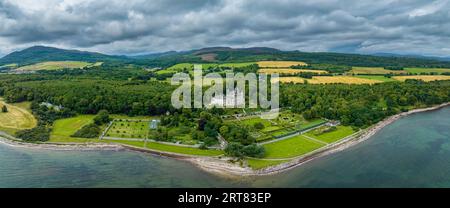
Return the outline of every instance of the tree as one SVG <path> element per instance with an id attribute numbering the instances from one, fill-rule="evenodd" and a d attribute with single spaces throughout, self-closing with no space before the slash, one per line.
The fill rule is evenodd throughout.
<path id="1" fill-rule="evenodd" d="M 259 130 L 264 129 L 264 127 L 265 127 L 263 123 L 259 122 L 258 122 L 254 124 L 254 128 L 258 129 Z"/>
<path id="2" fill-rule="evenodd" d="M 8 112 L 8 110 L 6 106 L 7 105 L 3 105 L 1 111 L 1 112 L 6 113 Z"/>
<path id="3" fill-rule="evenodd" d="M 94 123 L 97 125 L 101 125 L 107 123 L 111 121 L 111 119 L 110 119 L 108 111 L 104 110 L 101 110 L 94 119 Z"/>

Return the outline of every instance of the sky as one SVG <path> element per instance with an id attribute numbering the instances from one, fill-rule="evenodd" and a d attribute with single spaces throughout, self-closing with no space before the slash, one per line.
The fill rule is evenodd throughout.
<path id="1" fill-rule="evenodd" d="M 240 47 L 271 47 L 283 50 L 295 50 L 315 52 L 322 51 L 357 53 L 390 53 L 435 56 L 450 56 L 450 0 L 366 0 L 212 0 L 208 1 L 196 0 L 21 0 L 0 0 L 0 56 L 35 45 L 42 45 L 99 52 L 110 54 L 139 54 L 169 51 L 179 51 L 217 46 Z"/>

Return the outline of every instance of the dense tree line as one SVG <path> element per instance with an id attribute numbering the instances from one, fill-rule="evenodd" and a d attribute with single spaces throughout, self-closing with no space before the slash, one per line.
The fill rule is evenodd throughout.
<path id="1" fill-rule="evenodd" d="M 389 116 L 406 110 L 410 107 L 424 106 L 438 104 L 450 101 L 450 81 L 439 81 L 427 83 L 416 80 L 408 80 L 404 83 L 400 82 L 394 82 L 371 85 L 344 85 L 340 84 L 320 85 L 289 84 L 281 85 L 281 105 L 285 107 L 289 107 L 296 112 L 303 113 L 304 117 L 308 119 L 321 117 L 336 120 L 340 120 L 343 124 L 361 127 L 373 124 Z"/>
<path id="2" fill-rule="evenodd" d="M 133 81 L 113 81 L 87 80 L 81 79 L 79 80 L 62 80 L 21 82 L 2 87 L 0 91 L 2 96 L 9 102 L 33 101 L 37 103 L 48 102 L 57 105 L 61 105 L 65 108 L 70 109 L 81 114 L 94 114 L 103 109 L 115 114 L 127 114 L 131 116 L 140 115 L 159 115 L 167 112 L 173 110 L 170 104 L 170 97 L 174 87 L 169 84 L 155 81 L 146 83 Z"/>

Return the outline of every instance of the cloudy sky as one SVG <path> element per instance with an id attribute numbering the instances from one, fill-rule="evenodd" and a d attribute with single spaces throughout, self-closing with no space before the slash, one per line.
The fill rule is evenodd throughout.
<path id="1" fill-rule="evenodd" d="M 111 54 L 135 54 L 173 50 L 185 50 L 205 47 L 220 46 L 242 47 L 265 46 L 288 50 L 317 51 L 330 51 L 360 53 L 377 53 L 381 52 L 407 54 L 415 54 L 441 56 L 450 56 L 450 0 L 379 0 L 375 1 L 347 0 L 227 0 L 200 1 L 196 0 L 20 0 L 0 0 L 0 56 L 34 45 L 45 45 L 66 48 L 71 48 L 101 52 Z"/>

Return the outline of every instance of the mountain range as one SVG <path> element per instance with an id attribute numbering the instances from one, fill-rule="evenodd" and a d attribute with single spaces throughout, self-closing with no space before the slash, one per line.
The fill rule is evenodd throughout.
<path id="1" fill-rule="evenodd" d="M 141 65 L 166 67 L 176 63 L 189 62 L 238 62 L 268 60 L 293 60 L 304 61 L 308 63 L 314 63 L 357 66 L 419 66 L 450 67 L 450 58 L 433 57 L 413 56 L 391 54 L 385 53 L 372 55 L 350 54 L 343 53 L 321 52 L 284 51 L 276 49 L 264 47 L 242 48 L 218 47 L 212 47 L 186 51 L 171 51 L 167 52 L 133 56 L 119 56 L 85 51 L 71 50 L 42 46 L 34 46 L 29 48 L 11 53 L 5 56 L 0 59 L 0 66 L 13 63 L 20 65 L 25 65 L 48 61 L 62 61 L 111 62 L 125 63 Z"/>

